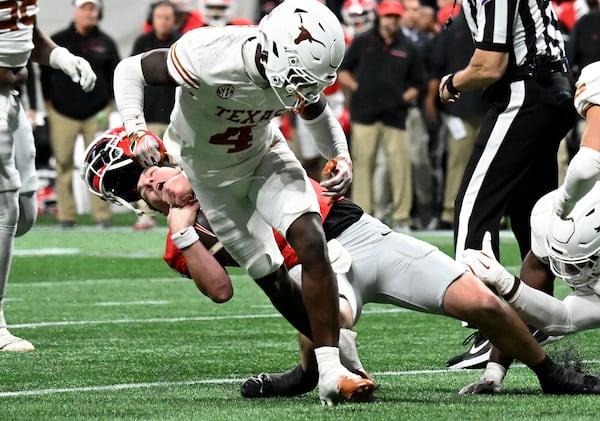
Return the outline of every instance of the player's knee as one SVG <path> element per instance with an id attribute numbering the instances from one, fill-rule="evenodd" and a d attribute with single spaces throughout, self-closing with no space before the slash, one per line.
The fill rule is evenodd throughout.
<path id="1" fill-rule="evenodd" d="M 296 220 L 290 227 L 288 231 L 288 240 L 294 249 L 300 261 L 304 263 L 322 259 L 325 255 L 325 239 L 319 214 L 305 214 Z"/>
<path id="2" fill-rule="evenodd" d="M 477 304 L 475 307 L 474 316 L 479 320 L 484 319 L 488 320 L 496 318 L 503 318 L 510 309 L 507 305 L 504 305 L 500 298 L 495 295 L 491 292 L 484 294 L 479 294 L 477 298 Z"/>
<path id="3" fill-rule="evenodd" d="M 246 270 L 249 276 L 253 279 L 260 279 L 276 271 L 280 267 L 282 263 L 282 259 L 275 259 L 269 255 L 265 254 L 259 256 L 253 260 L 247 265 Z"/>

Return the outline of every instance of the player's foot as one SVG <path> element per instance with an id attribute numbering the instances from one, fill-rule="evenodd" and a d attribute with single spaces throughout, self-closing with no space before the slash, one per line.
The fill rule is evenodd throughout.
<path id="1" fill-rule="evenodd" d="M 446 367 L 450 369 L 476 369 L 485 368 L 490 355 L 492 345 L 478 330 L 467 337 L 463 342 L 465 346 L 472 341 L 473 343 L 465 353 L 456 356 L 450 359 L 446 363 Z M 529 327 L 533 336 L 540 345 L 546 345 L 557 341 L 563 338 L 563 336 L 551 336 L 547 335 L 535 328 Z"/>
<path id="2" fill-rule="evenodd" d="M 446 367 L 450 369 L 477 369 L 485 367 L 489 358 L 491 350 L 491 342 L 483 336 L 479 331 L 476 331 L 471 334 L 463 341 L 463 345 L 468 345 L 471 341 L 473 342 L 467 351 L 450 359 L 446 363 Z"/>
<path id="3" fill-rule="evenodd" d="M 311 391 L 317 386 L 318 380 L 318 373 L 308 373 L 303 370 L 301 363 L 294 368 L 283 373 L 271 374 L 263 373 L 249 378 L 242 383 L 241 390 L 241 395 L 246 398 L 263 398 L 277 396 L 297 396 Z"/>
<path id="4" fill-rule="evenodd" d="M 596 376 L 582 373 L 566 367 L 557 363 L 555 369 L 549 373 L 540 375 L 538 377 L 544 394 L 562 394 L 566 395 L 585 394 L 600 394 L 600 378 Z"/>
<path id="5" fill-rule="evenodd" d="M 340 370 L 336 372 L 330 371 L 326 373 L 320 373 L 319 378 L 319 397 L 323 406 L 332 406 L 337 403 L 345 401 L 360 402 L 368 402 L 374 399 L 375 382 L 371 380 L 350 372 L 340 366 Z"/>
<path id="6" fill-rule="evenodd" d="M 7 352 L 26 352 L 35 350 L 33 344 L 26 340 L 13 335 L 6 329 L 0 329 L 0 351 Z"/>

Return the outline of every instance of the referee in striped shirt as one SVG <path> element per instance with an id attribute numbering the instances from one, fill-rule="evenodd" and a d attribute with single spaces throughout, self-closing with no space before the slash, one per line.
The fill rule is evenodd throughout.
<path id="1" fill-rule="evenodd" d="M 464 11 L 476 48 L 467 67 L 442 78 L 439 91 L 441 99 L 445 104 L 460 100 L 460 92 L 485 87 L 484 94 L 492 104 L 492 109 L 485 117 L 456 199 L 455 232 L 455 255 L 459 261 L 465 248 L 481 249 L 484 232 L 491 231 L 494 251 L 498 254 L 498 231 L 502 215 L 508 215 L 523 258 L 529 249 L 530 235 L 529 217 L 532 207 L 541 196 L 557 187 L 558 175 L 556 154 L 559 143 L 575 122 L 576 113 L 573 104 L 573 83 L 568 71 L 563 40 L 557 24 L 557 19 L 549 0 L 462 0 Z"/>
<path id="2" fill-rule="evenodd" d="M 481 249 L 485 231 L 491 232 L 493 249 L 499 260 L 499 225 L 504 214 L 510 217 L 510 224 L 518 243 L 522 259 L 530 248 L 530 213 L 535 203 L 541 196 L 558 186 L 557 152 L 560 141 L 575 123 L 576 113 L 573 104 L 573 84 L 568 69 L 563 39 L 550 0 L 461 0 L 465 16 L 475 44 L 475 50 L 466 68 L 442 77 L 439 90 L 441 102 L 448 103 L 459 101 L 461 91 L 484 88 L 484 94 L 493 106 L 484 118 L 457 195 L 455 205 L 454 236 L 456 258 L 460 261 L 464 250 L 468 248 Z M 476 340 L 477 354 L 487 360 L 486 349 Z M 461 368 L 472 368 L 467 361 L 463 361 Z M 473 352 L 466 352 L 463 358 L 473 358 Z M 447 363 L 455 367 L 456 357 Z"/>

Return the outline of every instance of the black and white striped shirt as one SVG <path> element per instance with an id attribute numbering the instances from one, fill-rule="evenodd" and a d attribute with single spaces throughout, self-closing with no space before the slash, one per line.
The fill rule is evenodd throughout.
<path id="1" fill-rule="evenodd" d="M 564 41 L 561 33 L 558 28 L 557 18 L 551 4 L 550 0 L 462 0 L 465 16 L 475 44 L 476 48 L 488 51 L 508 52 L 510 58 L 509 63 L 516 67 L 531 62 L 535 56 L 546 55 L 552 60 L 565 59 Z"/>

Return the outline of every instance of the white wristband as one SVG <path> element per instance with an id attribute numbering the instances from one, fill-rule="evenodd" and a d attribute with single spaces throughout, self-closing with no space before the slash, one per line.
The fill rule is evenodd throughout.
<path id="1" fill-rule="evenodd" d="M 190 246 L 199 240 L 199 236 L 193 226 L 189 226 L 171 235 L 171 239 L 176 247 L 180 250 L 182 250 Z"/>
<path id="2" fill-rule="evenodd" d="M 501 385 L 504 378 L 506 374 L 506 368 L 499 364 L 495 362 L 488 362 L 484 373 L 482 379 L 494 381 L 496 384 Z"/>

